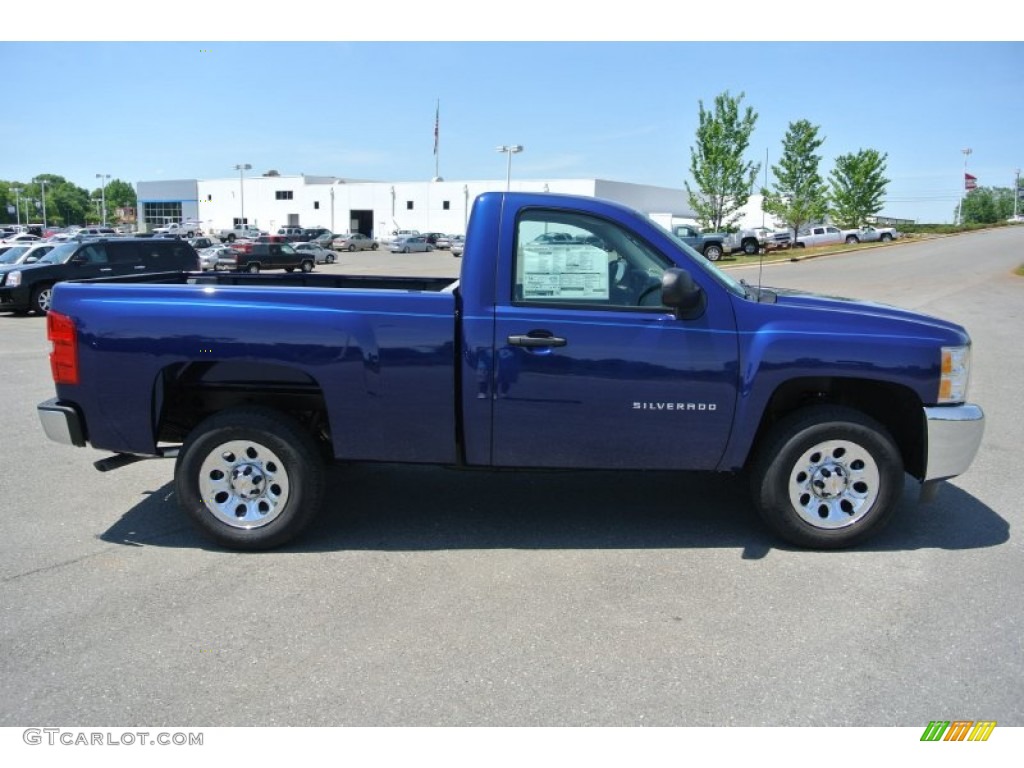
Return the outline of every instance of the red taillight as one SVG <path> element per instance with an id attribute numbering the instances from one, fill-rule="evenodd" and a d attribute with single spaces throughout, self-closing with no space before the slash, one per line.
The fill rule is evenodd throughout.
<path id="1" fill-rule="evenodd" d="M 50 310 L 47 316 L 47 336 L 52 345 L 50 356 L 51 370 L 54 383 L 77 385 L 79 380 L 77 349 L 77 335 L 74 321 L 69 317 Z"/>

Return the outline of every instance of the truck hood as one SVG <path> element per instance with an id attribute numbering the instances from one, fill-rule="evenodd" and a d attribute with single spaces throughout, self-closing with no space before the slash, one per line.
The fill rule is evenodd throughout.
<path id="1" fill-rule="evenodd" d="M 905 332 L 923 336 L 930 336 L 949 344 L 969 344 L 969 336 L 963 327 L 955 323 L 928 315 L 885 304 L 842 297 L 829 296 L 782 288 L 771 288 L 777 297 L 777 304 L 799 313 L 823 313 L 822 318 L 828 325 L 868 326 L 876 328 L 886 326 L 894 330 L 897 325 Z"/>

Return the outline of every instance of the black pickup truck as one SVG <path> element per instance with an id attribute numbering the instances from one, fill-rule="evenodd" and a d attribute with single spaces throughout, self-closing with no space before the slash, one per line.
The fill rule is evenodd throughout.
<path id="1" fill-rule="evenodd" d="M 315 265 L 315 257 L 310 253 L 297 252 L 290 243 L 275 243 L 256 243 L 245 250 L 233 249 L 225 251 L 218 260 L 217 269 L 256 273 L 266 269 L 283 269 L 289 273 L 299 268 L 302 272 L 311 272 Z"/>

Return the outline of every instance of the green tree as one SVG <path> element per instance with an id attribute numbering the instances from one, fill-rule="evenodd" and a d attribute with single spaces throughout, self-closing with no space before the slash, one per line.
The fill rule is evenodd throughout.
<path id="1" fill-rule="evenodd" d="M 715 97 L 714 112 L 705 111 L 703 100 L 699 102 L 699 125 L 696 132 L 696 145 L 691 147 L 691 171 L 696 189 L 685 183 L 689 202 L 702 226 L 717 230 L 735 223 L 739 209 L 747 203 L 761 165 L 743 160 L 758 116 L 749 106 L 740 115 L 740 104 L 744 97 L 743 93 L 734 99 L 727 91 Z"/>
<path id="2" fill-rule="evenodd" d="M 866 224 L 867 218 L 881 211 L 889 179 L 885 177 L 887 155 L 871 149 L 837 157 L 829 181 L 830 187 L 831 213 L 838 226 L 852 228 Z"/>
<path id="3" fill-rule="evenodd" d="M 775 181 L 771 190 L 762 188 L 764 210 L 787 224 L 795 233 L 805 224 L 822 219 L 828 211 L 828 197 L 825 185 L 818 172 L 821 157 L 816 152 L 824 142 L 824 138 L 818 138 L 818 128 L 805 119 L 790 124 L 783 142 L 783 152 L 778 166 L 772 166 Z"/>
<path id="4" fill-rule="evenodd" d="M 967 224 L 991 224 L 1006 220 L 1014 214 L 1014 208 L 1013 189 L 1007 188 L 979 187 L 967 193 L 963 201 L 963 215 L 960 223 Z"/>

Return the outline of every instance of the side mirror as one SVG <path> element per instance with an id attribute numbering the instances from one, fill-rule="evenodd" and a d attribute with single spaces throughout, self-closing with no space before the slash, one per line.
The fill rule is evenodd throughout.
<path id="1" fill-rule="evenodd" d="M 706 294 L 693 279 L 690 273 L 682 269 L 673 267 L 666 270 L 662 276 L 662 284 L 661 297 L 663 305 L 674 309 L 677 318 L 690 320 L 701 316 L 706 308 Z"/>

